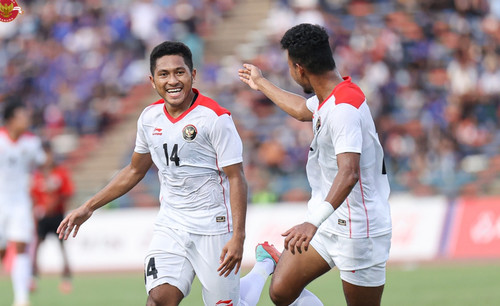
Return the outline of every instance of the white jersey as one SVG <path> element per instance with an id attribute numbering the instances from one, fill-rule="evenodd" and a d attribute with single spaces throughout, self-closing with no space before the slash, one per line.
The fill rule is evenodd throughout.
<path id="1" fill-rule="evenodd" d="M 359 87 L 352 82 L 350 77 L 345 77 L 343 82 L 336 86 L 329 97 L 321 105 L 316 95 L 306 101 L 308 109 L 313 113 L 313 127 L 314 135 L 309 154 L 307 166 L 307 176 L 312 189 L 312 198 L 325 199 L 338 172 L 337 155 L 346 152 L 360 153 L 360 173 L 359 180 L 346 199 L 326 221 L 321 225 L 323 229 L 344 237 L 355 238 L 374 237 L 386 234 L 391 232 L 391 218 L 388 200 L 390 189 L 383 161 L 383 150 L 380 144 L 372 117 L 364 95 Z"/>
<path id="2" fill-rule="evenodd" d="M 36 136 L 30 133 L 25 133 L 16 140 L 11 139 L 5 128 L 0 128 L 0 205 L 12 205 L 29 202 L 30 205 L 29 196 L 29 190 L 31 173 L 34 167 L 43 163 L 46 157 L 41 144 L 41 140 Z"/>
<path id="3" fill-rule="evenodd" d="M 157 225 L 183 230 L 191 233 L 208 235 L 232 232 L 231 206 L 229 200 L 229 182 L 221 168 L 242 162 L 242 143 L 229 112 L 211 99 L 200 94 L 197 90 L 193 89 L 197 96 L 192 106 L 177 118 L 172 118 L 165 109 L 163 99 L 147 107 L 143 112 L 138 120 L 138 128 L 136 141 L 135 152 L 143 154 L 150 153 L 153 161 L 157 167 L 160 184 L 160 210 L 156 221 Z"/>

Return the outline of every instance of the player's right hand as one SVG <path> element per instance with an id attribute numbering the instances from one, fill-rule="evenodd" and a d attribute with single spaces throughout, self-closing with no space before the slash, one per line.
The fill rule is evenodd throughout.
<path id="1" fill-rule="evenodd" d="M 309 244 L 317 230 L 317 226 L 307 222 L 302 223 L 291 228 L 282 234 L 283 237 L 285 237 L 284 244 L 285 249 L 288 250 L 294 255 L 296 249 L 298 253 L 302 253 L 303 250 L 306 251 L 308 250 Z"/>
<path id="2" fill-rule="evenodd" d="M 76 237 L 80 227 L 83 223 L 91 217 L 93 211 L 89 209 L 84 205 L 83 205 L 73 211 L 65 217 L 58 227 L 57 232 L 59 235 L 59 239 L 67 240 L 72 231 L 73 233 L 73 237 Z"/>
<path id="3" fill-rule="evenodd" d="M 259 89 L 256 83 L 256 79 L 263 78 L 261 70 L 257 67 L 251 64 L 243 64 L 243 68 L 238 70 L 238 74 L 241 81 L 245 83 L 251 88 L 255 90 L 259 90 Z"/>

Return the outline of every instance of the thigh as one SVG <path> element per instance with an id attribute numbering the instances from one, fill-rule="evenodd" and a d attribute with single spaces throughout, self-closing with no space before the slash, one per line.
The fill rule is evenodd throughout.
<path id="1" fill-rule="evenodd" d="M 381 303 L 382 294 L 383 294 L 384 285 L 373 287 L 358 286 L 348 282 L 342 280 L 344 294 L 348 305 L 351 306 L 379 306 Z"/>
<path id="2" fill-rule="evenodd" d="M 175 287 L 185 296 L 189 294 L 194 277 L 194 270 L 187 256 L 188 235 L 182 232 L 170 229 L 164 229 L 160 231 L 155 230 L 144 264 L 145 285 L 147 293 L 150 294 L 154 288 L 158 287 L 165 284 Z M 155 296 L 165 293 L 169 287 L 168 286 L 154 291 Z"/>
<path id="3" fill-rule="evenodd" d="M 154 288 L 149 292 L 147 301 L 146 306 L 157 306 L 159 305 L 164 306 L 168 306 L 172 305 L 174 306 L 179 305 L 182 300 L 184 296 L 182 292 L 176 287 L 169 284 L 163 284 Z"/>
<path id="4" fill-rule="evenodd" d="M 227 277 L 221 276 L 217 270 L 220 264 L 220 257 L 222 250 L 225 245 L 232 237 L 232 233 L 217 235 L 193 235 L 193 243 L 194 247 L 190 249 L 189 257 L 198 278 L 202 286 L 202 294 L 205 305 L 227 305 L 231 304 L 238 305 L 240 284 L 240 272 L 235 274 L 233 270 Z"/>
<path id="5" fill-rule="evenodd" d="M 10 213 L 9 220 L 7 221 L 6 236 L 8 241 L 12 241 L 16 242 L 27 243 L 31 242 L 33 238 L 34 228 L 34 222 L 31 210 L 28 203 L 17 203 Z"/>

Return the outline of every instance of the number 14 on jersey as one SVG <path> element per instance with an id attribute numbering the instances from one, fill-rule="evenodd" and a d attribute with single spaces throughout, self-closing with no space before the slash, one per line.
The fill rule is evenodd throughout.
<path id="1" fill-rule="evenodd" d="M 166 161 L 167 166 L 169 166 L 170 161 L 174 162 L 176 166 L 179 166 L 180 158 L 179 160 L 178 153 L 178 144 L 174 144 L 174 145 L 170 154 L 170 156 L 169 157 L 168 144 L 164 142 L 163 147 L 165 155 Z"/>

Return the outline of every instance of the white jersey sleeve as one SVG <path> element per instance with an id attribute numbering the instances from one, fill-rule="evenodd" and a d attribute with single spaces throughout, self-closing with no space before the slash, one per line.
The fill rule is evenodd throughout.
<path id="1" fill-rule="evenodd" d="M 224 167 L 242 162 L 242 142 L 239 136 L 233 121 L 230 115 L 224 114 L 217 119 L 211 131 L 212 144 L 217 154 L 218 164 L 220 167 Z"/>
<path id="2" fill-rule="evenodd" d="M 306 106 L 313 114 L 317 111 L 318 107 L 319 101 L 316 95 L 312 97 L 306 100 Z"/>
<path id="3" fill-rule="evenodd" d="M 361 114 L 358 109 L 348 104 L 344 103 L 336 106 L 335 112 L 332 112 L 332 119 L 328 122 L 331 129 L 332 140 L 335 150 L 335 155 L 348 152 L 357 153 L 361 153 L 363 144 L 362 121 Z"/>
<path id="4" fill-rule="evenodd" d="M 143 117 L 144 112 L 139 118 L 137 122 L 137 130 L 136 141 L 135 145 L 134 152 L 142 154 L 150 153 L 149 147 L 147 142 L 147 138 L 145 136 L 144 127 L 142 123 Z"/>

